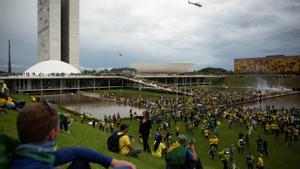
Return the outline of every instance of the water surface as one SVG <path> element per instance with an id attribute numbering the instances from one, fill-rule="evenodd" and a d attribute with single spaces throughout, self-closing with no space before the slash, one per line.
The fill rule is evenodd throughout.
<path id="1" fill-rule="evenodd" d="M 133 113 L 136 111 L 137 115 L 141 115 L 144 110 L 139 108 L 133 107 L 127 105 L 121 104 L 111 101 L 106 101 L 92 98 L 74 94 L 73 95 L 69 94 L 70 95 L 56 95 L 42 96 L 39 98 L 44 99 L 45 99 L 53 101 L 58 104 L 62 105 L 68 109 L 82 113 L 88 113 L 92 114 L 92 116 L 98 119 L 103 119 L 105 114 L 107 115 L 111 115 L 119 113 L 122 118 L 125 117 L 129 117 L 129 112 L 131 108 Z"/>

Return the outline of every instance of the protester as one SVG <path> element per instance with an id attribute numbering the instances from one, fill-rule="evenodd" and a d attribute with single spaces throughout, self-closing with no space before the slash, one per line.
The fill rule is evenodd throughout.
<path id="1" fill-rule="evenodd" d="M 160 135 L 158 137 L 154 142 L 154 152 L 153 150 L 152 155 L 157 157 L 161 157 L 163 156 L 165 152 L 166 146 L 164 143 L 163 137 Z"/>
<path id="2" fill-rule="evenodd" d="M 262 151 L 262 148 L 263 142 L 260 136 L 258 136 L 257 139 L 257 151 L 260 152 Z"/>
<path id="3" fill-rule="evenodd" d="M 249 152 L 246 156 L 246 159 L 247 169 L 253 169 L 254 161 L 254 156 L 250 153 Z"/>
<path id="4" fill-rule="evenodd" d="M 243 154 L 245 145 L 245 141 L 244 138 L 240 138 L 238 141 L 238 154 L 241 154 L 239 153 Z"/>
<path id="5" fill-rule="evenodd" d="M 263 169 L 264 167 L 263 155 L 261 154 L 259 154 L 259 156 L 257 158 L 256 168 L 259 169 Z"/>
<path id="6" fill-rule="evenodd" d="M 223 169 L 228 169 L 230 158 L 230 150 L 227 148 L 226 148 L 220 152 L 219 153 L 219 154 L 221 158 L 221 160 L 223 164 Z"/>
<path id="7" fill-rule="evenodd" d="M 263 141 L 263 145 L 262 154 L 266 156 L 267 157 L 269 157 L 268 148 L 268 144 L 265 138 Z"/>
<path id="8" fill-rule="evenodd" d="M 117 167 L 125 167 L 135 169 L 135 165 L 126 161 L 123 161 L 111 158 L 93 150 L 82 147 L 66 147 L 56 151 L 57 138 L 59 134 L 59 117 L 57 109 L 55 105 L 46 101 L 43 102 L 37 102 L 26 105 L 19 113 L 17 119 L 17 126 L 18 134 L 21 144 L 16 149 L 14 158 L 10 166 L 11 169 L 18 169 L 20 168 L 25 169 L 42 168 L 53 169 L 57 166 L 72 162 L 69 166 L 70 169 L 81 169 L 90 168 L 90 163 L 97 163 L 107 168 L 108 166 Z"/>
<path id="9" fill-rule="evenodd" d="M 230 160 L 234 161 L 232 160 L 234 160 L 235 148 L 234 144 L 231 144 L 230 149 L 229 147 L 230 156 Z"/>
<path id="10" fill-rule="evenodd" d="M 166 158 L 166 169 L 194 169 L 194 168 L 198 169 L 202 169 L 202 165 L 200 160 L 198 157 L 193 144 L 192 145 L 188 145 L 190 146 L 188 150 L 187 145 L 187 137 L 183 135 L 179 135 L 177 141 L 170 146 L 167 150 L 165 160 Z"/>
<path id="11" fill-rule="evenodd" d="M 210 148 L 209 152 L 211 156 L 211 158 L 213 161 L 217 150 L 219 141 L 218 137 L 214 136 L 209 139 Z"/>
<path id="12" fill-rule="evenodd" d="M 119 135 L 124 135 L 119 138 L 119 145 L 120 153 L 124 155 L 133 156 L 137 157 L 142 151 L 142 149 L 140 148 L 134 148 L 132 144 L 128 135 L 127 136 L 128 130 L 129 125 L 125 124 L 121 124 L 120 129 L 120 131 L 116 134 Z"/>
<path id="13" fill-rule="evenodd" d="M 139 134 L 141 135 L 143 144 L 143 148 L 145 152 L 151 153 L 150 147 L 149 144 L 149 136 L 151 135 L 152 125 L 152 120 L 151 122 L 149 112 L 144 112 L 144 116 L 143 117 L 139 117 L 140 121 L 140 123 Z"/>
<path id="14" fill-rule="evenodd" d="M 148 116 L 152 116 L 147 120 L 157 123 L 157 130 L 154 134 L 154 140 L 157 141 L 160 136 L 165 138 L 161 142 L 165 142 L 167 146 L 173 145 L 173 137 L 179 135 L 184 129 L 179 132 L 180 122 L 185 123 L 187 131 L 192 135 L 200 130 L 193 130 L 200 128 L 205 138 L 210 141 L 209 137 L 214 135 L 218 136 L 221 128 L 220 123 L 226 124 L 228 122 L 231 128 L 238 127 L 241 132 L 237 133 L 239 140 L 237 146 L 239 155 L 250 146 L 250 142 L 257 133 L 256 129 L 260 127 L 267 128 L 271 128 L 273 132 L 266 132 L 273 135 L 279 139 L 279 134 L 286 133 L 286 146 L 291 147 L 293 142 L 296 141 L 297 132 L 295 123 L 297 119 L 296 117 L 300 110 L 281 108 L 283 109 L 267 108 L 251 108 L 244 106 L 239 106 L 234 104 L 254 99 L 262 95 L 260 91 L 252 91 L 223 93 L 212 91 L 206 91 L 198 87 L 191 87 L 196 94 L 189 97 L 179 96 L 175 98 L 153 97 L 147 99 L 134 96 L 118 97 L 114 95 L 107 94 L 101 97 L 111 99 L 118 102 L 132 106 L 137 106 L 146 109 Z M 149 143 L 149 138 L 152 126 L 145 130 L 143 128 L 142 123 L 145 116 L 142 116 L 140 125 L 139 132 L 143 146 L 145 152 L 150 152 Z M 118 115 L 107 117 L 105 114 L 103 129 L 114 131 L 112 123 L 117 126 Z M 234 146 L 232 145 L 229 150 L 229 161 L 225 160 L 227 168 L 234 165 Z M 259 137 L 257 140 L 257 149 L 259 153 L 265 154 L 264 141 Z M 137 117 L 137 113 L 130 110 L 129 113 L 132 121 L 134 117 Z M 176 128 L 170 129 L 171 124 L 175 124 Z M 244 146 L 241 146 L 240 139 L 244 140 Z M 267 92 L 265 96 L 272 95 L 272 92 Z M 227 153 L 221 159 L 227 159 Z M 271 126 L 266 127 L 267 124 Z M 244 128 L 247 130 L 240 130 Z M 129 138 L 130 144 L 132 142 Z M 236 131 L 236 129 L 231 131 Z"/>

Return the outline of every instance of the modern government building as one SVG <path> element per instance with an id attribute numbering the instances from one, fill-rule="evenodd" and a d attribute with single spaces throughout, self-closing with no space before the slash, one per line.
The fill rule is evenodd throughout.
<path id="1" fill-rule="evenodd" d="M 145 81 L 156 80 L 162 84 L 181 85 L 201 85 L 209 84 L 209 76 L 194 75 L 188 76 L 177 74 L 191 71 L 194 64 L 186 63 L 143 63 L 133 64 L 132 67 L 136 69 L 141 73 L 150 73 L 150 75 L 139 76 L 138 78 L 131 78 L 120 76 L 86 76 L 80 75 L 79 50 L 79 0 L 37 0 L 38 16 L 38 48 L 38 63 L 27 69 L 22 76 L 18 76 L 0 77 L 8 84 L 12 91 L 19 92 L 33 92 L 42 94 L 47 92 L 76 92 L 82 90 L 95 90 L 103 88 L 125 88 L 123 87 L 151 88 L 157 90 L 164 90 L 172 93 L 172 91 L 163 86 L 159 86 Z M 155 75 L 152 73 L 161 73 Z"/>
<path id="2" fill-rule="evenodd" d="M 79 0 L 38 0 L 38 61 L 40 62 L 48 60 L 57 60 L 65 62 L 70 64 L 79 69 L 79 48 L 80 50 L 79 41 Z"/>
<path id="3" fill-rule="evenodd" d="M 234 71 L 237 73 L 272 73 L 270 74 L 277 73 L 294 73 L 299 74 L 300 72 L 300 55 L 293 56 L 277 55 L 272 55 L 270 56 L 254 58 L 247 58 L 235 59 L 234 62 Z"/>

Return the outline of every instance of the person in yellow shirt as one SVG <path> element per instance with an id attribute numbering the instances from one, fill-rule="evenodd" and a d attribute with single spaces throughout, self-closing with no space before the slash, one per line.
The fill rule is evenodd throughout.
<path id="1" fill-rule="evenodd" d="M 37 100 L 35 96 L 31 96 L 31 100 L 32 102 L 36 102 Z"/>
<path id="2" fill-rule="evenodd" d="M 207 140 L 209 136 L 209 131 L 207 127 L 204 131 L 204 136 Z"/>
<path id="3" fill-rule="evenodd" d="M 217 148 L 219 141 L 218 137 L 214 136 L 209 139 L 209 143 L 211 147 L 213 146 L 217 146 L 215 147 Z"/>
<path id="4" fill-rule="evenodd" d="M 218 147 L 218 143 L 219 141 L 218 137 L 214 136 L 210 138 L 209 141 L 210 147 L 209 152 L 211 156 L 211 158 L 213 161 Z"/>
<path id="5" fill-rule="evenodd" d="M 133 156 L 137 157 L 142 151 L 142 148 L 134 148 L 133 145 L 132 145 L 128 135 L 127 136 L 128 130 L 129 125 L 125 124 L 123 124 L 120 126 L 120 130 L 117 134 L 118 136 L 122 135 L 119 140 L 119 145 L 120 153 L 123 155 Z"/>
<path id="6" fill-rule="evenodd" d="M 254 126 L 250 125 L 248 127 L 248 135 L 251 136 L 253 131 L 253 127 Z"/>
<path id="7" fill-rule="evenodd" d="M 5 84 L 3 80 L 0 80 L 0 107 L 5 107 L 10 109 L 14 109 L 15 108 L 15 104 L 13 100 L 10 96 L 10 91 L 6 84 Z"/>
<path id="8" fill-rule="evenodd" d="M 260 154 L 257 159 L 257 161 L 256 168 L 259 169 L 263 169 L 264 167 L 263 155 L 261 154 Z"/>
<path id="9" fill-rule="evenodd" d="M 221 122 L 219 120 L 215 123 L 217 123 L 217 127 L 220 127 L 221 126 Z"/>
<path id="10" fill-rule="evenodd" d="M 166 148 L 166 146 L 163 142 L 163 139 L 161 135 L 159 135 L 157 139 L 154 143 L 154 151 L 152 153 L 153 156 L 161 158 L 163 155 Z"/>

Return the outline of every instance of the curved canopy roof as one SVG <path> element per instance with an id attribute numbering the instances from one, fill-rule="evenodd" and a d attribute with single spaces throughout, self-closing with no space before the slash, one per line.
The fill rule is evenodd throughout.
<path id="1" fill-rule="evenodd" d="M 137 70 L 137 71 L 141 72 L 158 73 L 182 73 L 186 72 L 191 71 L 194 64 L 188 63 L 136 63 L 138 64 L 134 64 L 131 66 Z"/>
<path id="2" fill-rule="evenodd" d="M 32 66 L 25 71 L 25 73 L 36 74 L 43 74 L 60 73 L 69 74 L 73 73 L 78 74 L 76 73 L 81 73 L 78 69 L 71 65 L 67 63 L 57 60 L 46 60 L 48 61 L 43 61 L 36 64 Z"/>

